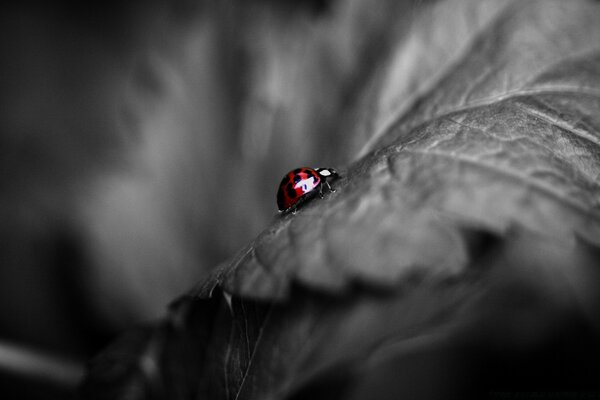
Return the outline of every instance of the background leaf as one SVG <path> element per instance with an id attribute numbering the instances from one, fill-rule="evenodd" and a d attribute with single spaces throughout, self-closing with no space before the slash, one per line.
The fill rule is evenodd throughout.
<path id="1" fill-rule="evenodd" d="M 590 365 L 600 353 L 598 306 L 599 185 L 600 27 L 600 4 L 589 1 L 511 1 L 501 2 L 443 1 L 424 8 L 407 32 L 395 38 L 394 50 L 384 59 L 365 92 L 363 119 L 351 136 L 361 156 L 343 172 L 335 193 L 306 205 L 299 213 L 281 217 L 204 282 L 174 305 L 166 322 L 148 330 L 161 335 L 139 338 L 143 352 L 125 343 L 99 356 L 92 364 L 84 392 L 102 397 L 103 390 L 150 392 L 168 398 L 201 397 L 231 399 L 319 398 L 444 398 L 500 395 L 505 390 L 598 390 Z M 152 375 L 132 364 L 123 370 L 139 378 L 116 381 L 120 353 L 123 349 L 137 360 L 148 359 L 157 365 Z"/>

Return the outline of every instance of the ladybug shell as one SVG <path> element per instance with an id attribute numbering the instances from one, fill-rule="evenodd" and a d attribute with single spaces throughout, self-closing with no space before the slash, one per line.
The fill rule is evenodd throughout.
<path id="1" fill-rule="evenodd" d="M 302 167 L 289 172 L 284 176 L 279 186 L 277 197 L 277 203 L 280 211 L 284 211 L 293 207 L 303 198 L 308 194 L 314 191 L 319 187 L 322 182 L 322 179 L 314 169 L 306 167 Z"/>

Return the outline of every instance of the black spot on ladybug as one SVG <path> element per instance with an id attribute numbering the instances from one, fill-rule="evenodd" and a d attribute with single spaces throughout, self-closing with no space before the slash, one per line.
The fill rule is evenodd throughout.
<path id="1" fill-rule="evenodd" d="M 296 192 L 291 183 L 286 186 L 286 190 L 289 197 L 293 199 L 294 198 L 297 196 Z"/>
<path id="2" fill-rule="evenodd" d="M 295 169 L 294 171 L 292 171 L 294 175 L 296 175 L 303 171 L 303 168 L 299 168 Z"/>
<path id="3" fill-rule="evenodd" d="M 282 181 L 281 184 L 281 186 L 285 185 L 290 182 L 290 178 L 289 175 L 286 175 Z"/>
<path id="4" fill-rule="evenodd" d="M 277 203 L 280 209 L 283 207 L 285 200 L 284 192 L 280 189 L 277 193 Z"/>
<path id="5" fill-rule="evenodd" d="M 294 178 L 294 182 L 296 183 L 300 182 L 302 178 L 301 177 L 299 174 L 295 174 L 293 180 Z"/>

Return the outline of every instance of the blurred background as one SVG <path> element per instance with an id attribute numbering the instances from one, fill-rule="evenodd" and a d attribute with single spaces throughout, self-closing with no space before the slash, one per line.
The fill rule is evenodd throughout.
<path id="1" fill-rule="evenodd" d="M 380 1 L 378 6 L 362 0 L 246 1 L 152 1 L 122 2 L 20 2 L 3 6 L 0 15 L 1 92 L 0 125 L 0 391 L 22 398 L 68 398 L 77 383 L 85 361 L 125 328 L 161 317 L 168 302 L 186 290 L 264 228 L 276 216 L 275 191 L 285 172 L 299 166 L 345 166 L 357 150 L 357 99 L 368 90 L 368 78 L 378 67 L 374 60 L 386 54 L 388 41 L 422 2 L 418 1 Z"/>

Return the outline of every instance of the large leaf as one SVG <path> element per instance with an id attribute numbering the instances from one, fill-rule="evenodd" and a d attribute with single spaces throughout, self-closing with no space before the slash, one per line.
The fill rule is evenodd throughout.
<path id="1" fill-rule="evenodd" d="M 392 284 L 415 265 L 447 274 L 460 272 L 467 262 L 453 219 L 500 231 L 516 221 L 533 230 L 565 237 L 574 232 L 596 242 L 600 237 L 599 212 L 600 186 L 597 181 L 600 168 L 600 121 L 597 111 L 600 107 L 600 30 L 595 22 L 600 15 L 597 4 L 586 2 L 512 2 L 477 32 L 469 52 L 444 70 L 435 87 L 413 103 L 405 115 L 400 115 L 377 141 L 376 150 L 355 163 L 347 170 L 339 191 L 325 202 L 315 203 L 296 216 L 281 219 L 241 252 L 240 256 L 222 270 L 219 278 L 227 291 L 257 297 L 282 295 L 293 278 L 311 286 L 339 288 L 355 278 Z M 416 23 L 414 37 L 441 30 L 440 23 L 451 34 L 456 21 L 430 20 L 431 25 Z M 444 2 L 438 7 L 460 7 L 465 13 L 469 11 L 470 2 Z M 394 81 L 396 71 L 386 81 Z"/>
<path id="2" fill-rule="evenodd" d="M 365 94 L 363 121 L 353 133 L 356 147 L 365 146 L 359 159 L 345 170 L 335 193 L 309 203 L 296 214 L 281 216 L 262 234 L 173 307 L 168 320 L 137 341 L 141 347 L 118 343 L 94 362 L 86 388 L 101 398 L 105 387 L 124 395 L 131 392 L 168 398 L 263 399 L 288 398 L 444 398 L 512 389 L 594 389 L 595 380 L 588 363 L 600 354 L 600 323 L 596 310 L 599 304 L 600 184 L 600 4 L 594 1 L 551 1 L 443 1 L 422 11 L 385 61 Z M 155 363 L 152 374 L 140 367 L 142 359 Z"/>

